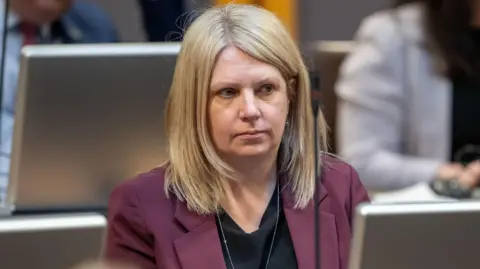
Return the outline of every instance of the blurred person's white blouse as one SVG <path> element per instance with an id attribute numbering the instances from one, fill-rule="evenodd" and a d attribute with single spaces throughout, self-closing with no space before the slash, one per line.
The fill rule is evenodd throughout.
<path id="1" fill-rule="evenodd" d="M 435 71 L 430 54 L 421 46 L 423 39 L 420 5 L 411 4 L 395 9 L 377 12 L 363 20 L 356 36 L 356 41 L 353 51 L 343 64 L 336 87 L 338 98 L 338 124 L 337 137 L 339 153 L 357 169 L 366 188 L 375 192 L 383 192 L 372 197 L 373 201 L 427 201 L 445 199 L 436 195 L 427 184 L 434 179 L 436 171 L 441 164 L 449 161 L 451 140 L 450 125 L 452 93 L 452 86 L 450 81 Z"/>

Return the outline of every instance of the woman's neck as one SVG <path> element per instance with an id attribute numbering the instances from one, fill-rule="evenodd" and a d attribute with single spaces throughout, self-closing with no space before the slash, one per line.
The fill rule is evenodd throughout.
<path id="1" fill-rule="evenodd" d="M 276 167 L 262 173 L 258 171 L 256 176 L 249 173 L 246 175 L 240 175 L 234 180 L 229 180 L 226 185 L 226 198 L 222 206 L 232 219 L 246 232 L 250 233 L 258 229 L 261 220 L 274 192 L 277 181 L 277 176 Z"/>

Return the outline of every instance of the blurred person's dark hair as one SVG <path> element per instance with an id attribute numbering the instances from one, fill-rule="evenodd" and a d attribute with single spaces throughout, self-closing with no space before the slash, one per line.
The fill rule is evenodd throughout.
<path id="1" fill-rule="evenodd" d="M 472 34 L 473 29 L 472 25 L 473 7 L 474 1 L 470 0 L 394 0 L 394 8 L 406 4 L 418 2 L 424 4 L 424 22 L 427 38 L 427 48 L 440 58 L 439 65 L 439 70 L 445 75 L 452 79 L 459 77 L 463 77 L 478 78 L 480 73 L 480 52 Z"/>

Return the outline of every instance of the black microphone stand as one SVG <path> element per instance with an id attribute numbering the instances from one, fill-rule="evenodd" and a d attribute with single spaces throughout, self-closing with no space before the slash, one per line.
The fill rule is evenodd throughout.
<path id="1" fill-rule="evenodd" d="M 318 115 L 320 107 L 320 87 L 319 78 L 316 74 L 311 74 L 312 100 L 312 110 L 314 122 L 313 124 L 314 130 L 314 154 L 315 176 L 315 182 L 314 205 L 314 237 L 315 263 L 315 269 L 321 269 L 320 258 L 321 258 L 320 237 L 319 205 L 320 201 L 321 185 L 319 181 L 321 181 L 319 169 L 319 163 L 318 122 Z"/>

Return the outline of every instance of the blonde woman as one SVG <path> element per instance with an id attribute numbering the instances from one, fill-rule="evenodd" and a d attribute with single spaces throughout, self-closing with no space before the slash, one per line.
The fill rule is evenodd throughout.
<path id="1" fill-rule="evenodd" d="M 178 268 L 191 269 L 293 268 L 308 269 L 314 266 L 314 208 L 320 206 L 320 236 L 322 269 L 346 269 L 351 235 L 352 216 L 356 205 L 369 199 L 356 173 L 349 165 L 326 155 L 321 158 L 321 204 L 313 204 L 312 199 L 315 191 L 313 137 L 313 118 L 310 106 L 309 76 L 297 47 L 279 20 L 270 12 L 253 6 L 243 5 L 228 5 L 210 9 L 196 19 L 186 32 L 177 63 L 166 111 L 170 161 L 168 163 L 122 184 L 112 194 L 109 207 L 109 222 L 106 253 L 107 260 L 138 264 L 142 269 Z M 320 149 L 326 149 L 325 121 L 320 117 Z"/>

